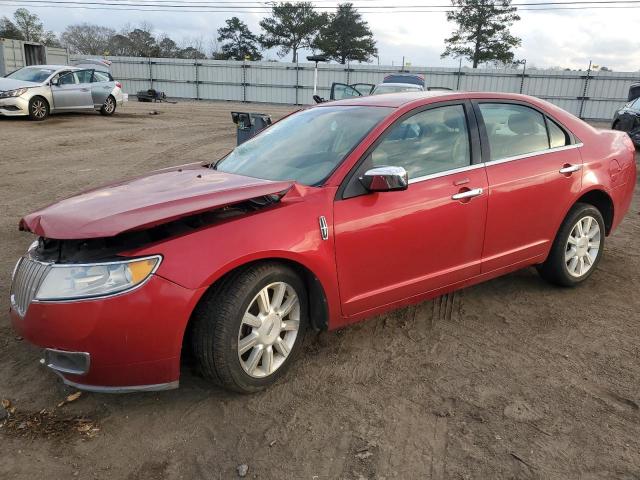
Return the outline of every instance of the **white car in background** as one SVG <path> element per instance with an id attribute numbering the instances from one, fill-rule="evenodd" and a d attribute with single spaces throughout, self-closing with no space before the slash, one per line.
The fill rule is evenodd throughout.
<path id="1" fill-rule="evenodd" d="M 32 120 L 45 120 L 50 114 L 68 111 L 99 110 L 101 114 L 109 116 L 114 114 L 118 105 L 122 105 L 127 99 L 127 95 L 123 93 L 121 83 L 114 80 L 109 71 L 108 62 L 97 60 L 85 60 L 81 66 L 46 65 L 28 66 L 15 71 L 0 79 L 0 116 L 27 116 Z"/>
<path id="2" fill-rule="evenodd" d="M 338 100 L 362 96 L 375 95 L 404 92 L 417 91 L 451 90 L 449 87 L 434 87 L 426 85 L 424 76 L 419 74 L 401 73 L 385 75 L 383 82 L 376 85 L 364 83 L 359 83 L 348 85 L 343 83 L 335 82 L 332 84 L 330 92 L 330 100 Z"/>

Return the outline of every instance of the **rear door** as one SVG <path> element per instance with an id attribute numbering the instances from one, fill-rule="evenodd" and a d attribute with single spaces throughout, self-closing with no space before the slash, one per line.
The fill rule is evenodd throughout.
<path id="1" fill-rule="evenodd" d="M 93 73 L 93 79 L 91 85 L 91 90 L 93 101 L 93 103 L 96 107 L 104 105 L 107 98 L 112 92 L 115 87 L 115 82 L 109 73 L 96 70 Z"/>
<path id="2" fill-rule="evenodd" d="M 397 302 L 468 279 L 480 273 L 482 247 L 487 206 L 487 182 L 484 167 L 480 162 L 478 134 L 470 103 L 454 102 L 430 107 L 407 115 L 388 128 L 346 182 L 334 205 L 334 218 L 337 268 L 344 315 L 351 316 Z M 401 191 L 370 193 L 357 180 L 365 171 L 382 165 L 404 167 L 409 176 L 409 189 Z"/>
<path id="3" fill-rule="evenodd" d="M 530 105 L 520 102 L 484 101 L 474 102 L 483 141 L 483 158 L 487 159 L 486 166 L 489 188 L 487 223 L 483 253 L 483 273 L 539 259 L 547 253 L 566 212 L 577 199 L 581 189 L 581 174 L 582 162 L 576 139 L 558 123 Z"/>
<path id="4" fill-rule="evenodd" d="M 80 70 L 80 71 L 61 72 L 54 80 L 51 86 L 55 110 L 85 109 L 93 107 L 93 101 L 91 95 L 90 84 L 80 82 L 87 79 L 87 71 Z"/>

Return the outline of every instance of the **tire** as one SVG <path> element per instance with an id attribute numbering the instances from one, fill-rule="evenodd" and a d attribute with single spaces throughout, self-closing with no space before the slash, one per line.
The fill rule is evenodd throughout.
<path id="1" fill-rule="evenodd" d="M 29 113 L 29 119 L 33 121 L 42 121 L 48 118 L 50 112 L 50 108 L 49 104 L 45 98 L 38 96 L 34 96 L 36 97 L 31 98 L 28 105 Z"/>
<path id="2" fill-rule="evenodd" d="M 602 256 L 605 240 L 605 227 L 604 220 L 600 211 L 592 205 L 584 203 L 576 203 L 568 213 L 557 234 L 546 261 L 537 267 L 540 274 L 545 280 L 561 286 L 572 287 L 584 282 L 595 270 Z"/>
<path id="3" fill-rule="evenodd" d="M 293 270 L 281 264 L 270 262 L 231 273 L 205 295 L 194 312 L 191 340 L 194 355 L 201 373 L 207 378 L 225 388 L 242 393 L 253 393 L 264 389 L 276 382 L 286 371 L 300 351 L 308 324 L 308 300 L 304 283 Z M 282 292 L 280 305 L 286 308 L 293 305 L 289 312 L 280 316 L 275 313 L 264 314 L 278 304 L 277 292 Z M 268 309 L 261 294 L 266 288 Z"/>
<path id="4" fill-rule="evenodd" d="M 100 113 L 105 116 L 110 116 L 114 114 L 116 110 L 117 104 L 115 98 L 111 95 L 109 95 L 102 106 L 100 110 Z"/>

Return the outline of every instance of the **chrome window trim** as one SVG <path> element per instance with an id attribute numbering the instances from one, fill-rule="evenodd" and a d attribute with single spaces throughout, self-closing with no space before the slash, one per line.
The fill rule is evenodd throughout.
<path id="1" fill-rule="evenodd" d="M 523 159 L 536 156 L 568 150 L 579 148 L 585 145 L 582 142 L 578 143 L 529 153 L 481 163 L 435 173 L 433 174 L 417 177 L 409 180 L 409 184 L 418 183 L 424 181 L 442 177 L 476 169 Z"/>
<path id="2" fill-rule="evenodd" d="M 484 162 L 483 163 L 475 164 L 444 171 L 418 177 L 409 180 L 409 184 L 418 183 L 424 181 L 441 177 L 454 174 L 477 169 L 485 166 Z"/>
<path id="3" fill-rule="evenodd" d="M 582 147 L 584 143 L 577 143 L 575 144 L 567 145 L 560 147 L 551 148 L 519 155 L 508 157 L 502 159 L 492 160 L 485 162 L 486 167 L 487 166 L 519 160 L 531 157 L 536 156 L 562 151 L 569 150 Z"/>

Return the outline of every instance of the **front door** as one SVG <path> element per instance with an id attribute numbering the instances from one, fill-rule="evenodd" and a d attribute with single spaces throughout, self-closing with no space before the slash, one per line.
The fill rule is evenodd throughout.
<path id="1" fill-rule="evenodd" d="M 582 162 L 576 141 L 563 127 L 539 111 L 525 104 L 484 101 L 476 103 L 476 111 L 485 145 L 488 149 L 486 168 L 489 185 L 488 210 L 482 272 L 488 272 L 538 260 L 547 253 L 566 212 L 577 199 L 581 189 L 581 175 Z"/>
<path id="2" fill-rule="evenodd" d="M 355 88 L 353 86 L 337 82 L 334 82 L 331 87 L 330 96 L 330 100 L 338 100 L 345 99 L 362 96 L 362 94 Z"/>
<path id="3" fill-rule="evenodd" d="M 90 83 L 81 83 L 81 76 L 84 80 L 84 71 L 73 71 L 71 72 L 61 73 L 58 77 L 53 79 L 51 86 L 54 104 L 54 108 L 57 110 L 82 109 L 93 108 L 93 101 L 91 93 Z"/>
<path id="4" fill-rule="evenodd" d="M 453 104 L 433 106 L 402 118 L 388 129 L 365 157 L 334 206 L 334 223 L 339 287 L 345 316 L 351 316 L 413 297 L 479 275 L 487 206 L 487 182 L 484 167 L 479 162 L 478 136 L 470 104 Z M 372 193 L 364 191 L 358 179 L 367 169 L 384 165 L 404 167 L 409 175 L 409 188 L 403 191 Z"/>

